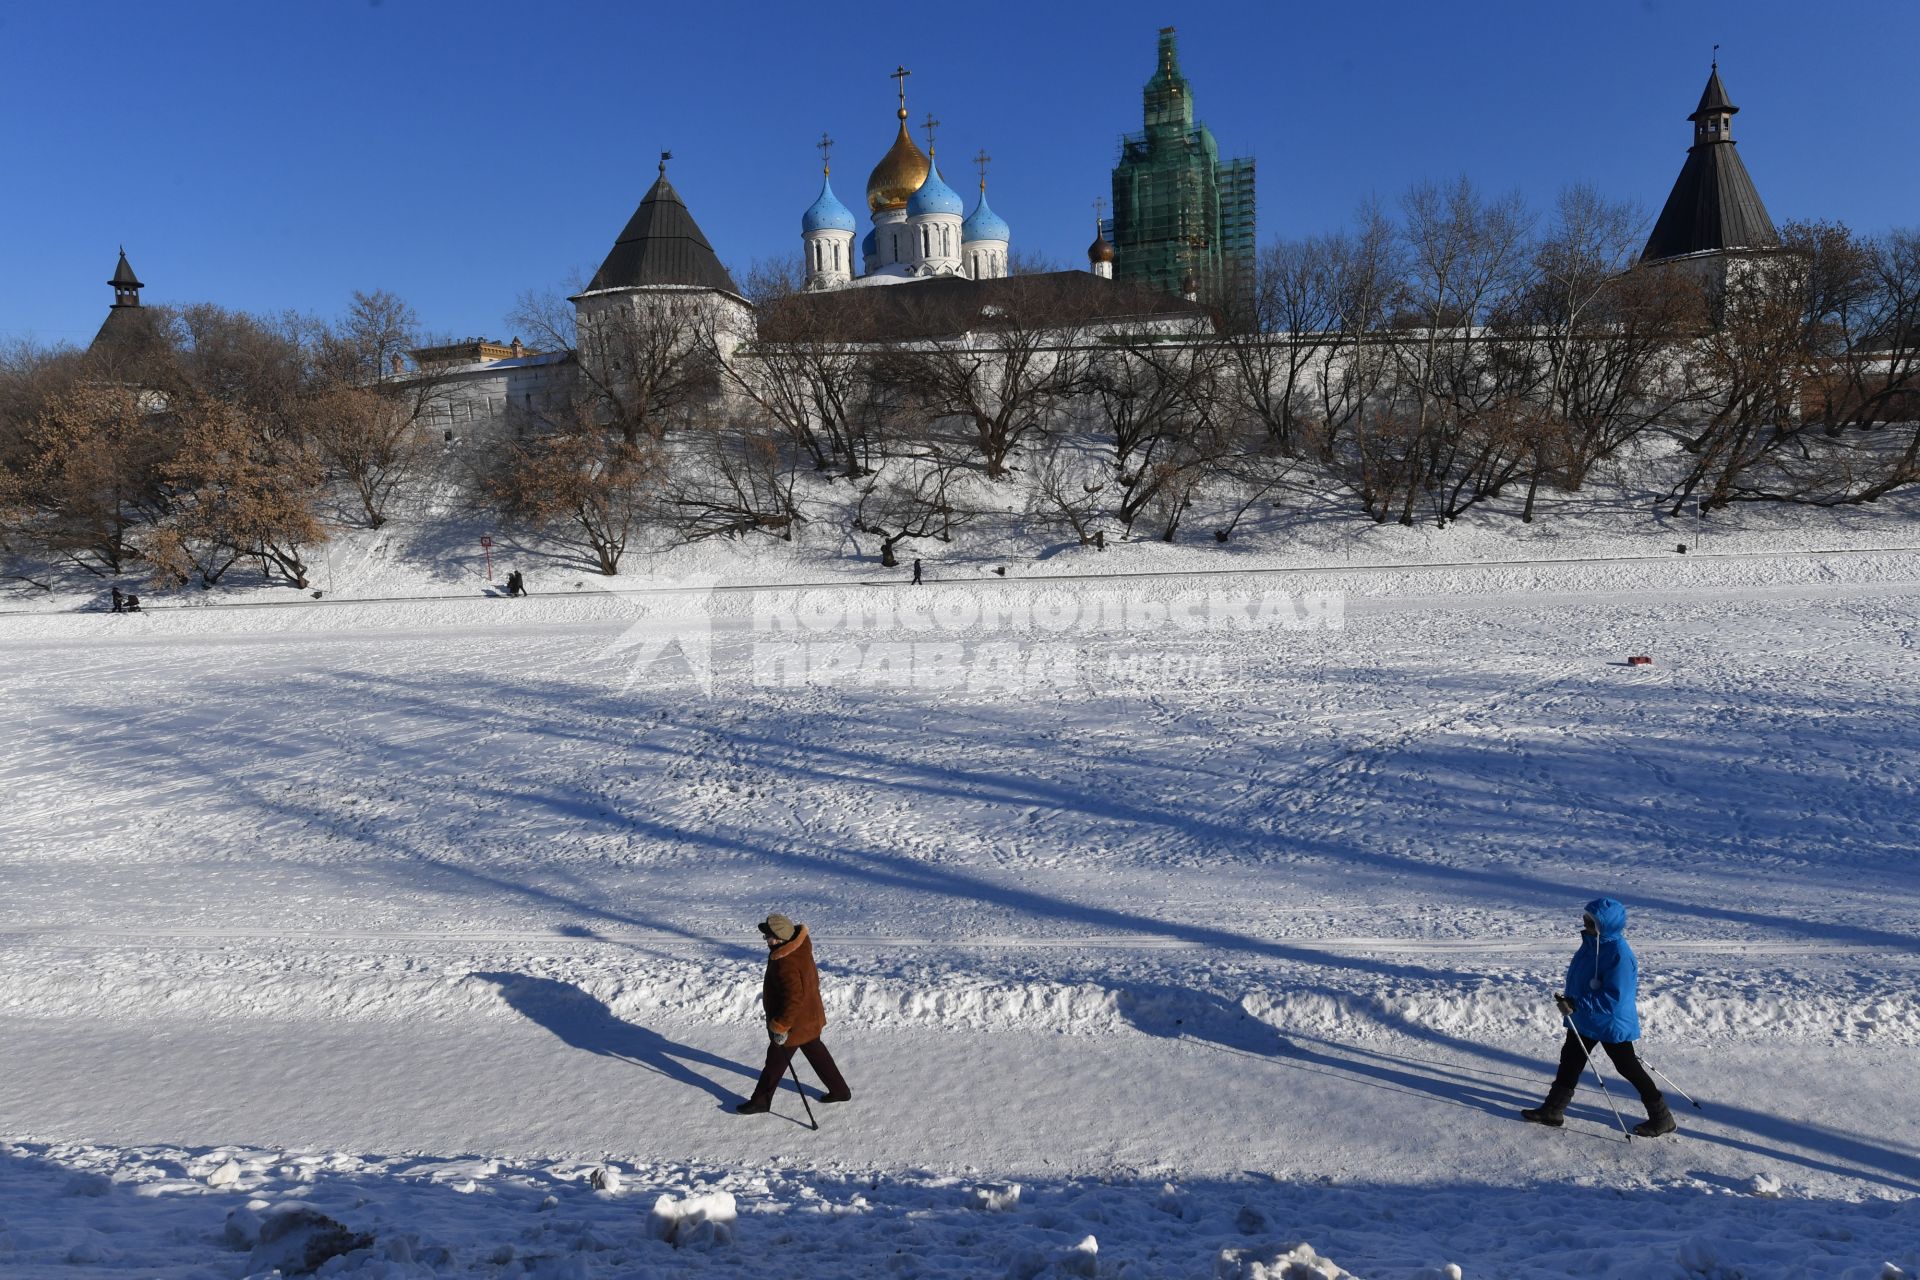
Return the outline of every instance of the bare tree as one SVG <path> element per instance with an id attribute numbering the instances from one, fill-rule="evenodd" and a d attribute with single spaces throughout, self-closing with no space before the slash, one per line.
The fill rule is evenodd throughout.
<path id="1" fill-rule="evenodd" d="M 729 390 L 750 403 L 809 457 L 817 471 L 832 471 L 856 479 L 874 470 L 882 443 L 878 427 L 888 416 L 875 402 L 882 393 L 874 381 L 875 351 L 864 343 L 870 306 L 864 296 L 834 299 L 834 307 L 815 306 L 784 277 L 768 275 L 763 270 L 751 278 L 761 310 L 757 340 L 732 360 L 722 360 L 717 349 L 712 354 Z"/>
<path id="2" fill-rule="evenodd" d="M 169 493 L 169 509 L 150 535 L 146 546 L 161 581 L 178 585 L 195 575 L 203 588 L 213 586 L 235 562 L 247 557 L 257 560 L 265 577 L 277 576 L 294 587 L 307 588 L 310 551 L 328 539 L 317 510 L 325 487 L 325 470 L 316 454 L 297 440 L 278 435 L 243 404 L 201 395 L 175 405 L 171 420 L 180 446 L 164 467 Z"/>
<path id="3" fill-rule="evenodd" d="M 1192 493 L 1192 484 L 1222 452 L 1223 347 L 1210 341 L 1168 346 L 1145 341 L 1126 341 L 1090 356 L 1087 382 L 1110 455 L 1114 515 L 1129 533 L 1144 510 L 1161 503 L 1163 532 L 1185 509 L 1184 502 L 1165 507 L 1163 496 Z"/>
<path id="4" fill-rule="evenodd" d="M 1331 307 L 1330 332 L 1323 356 L 1312 368 L 1309 386 L 1312 408 L 1306 425 L 1312 449 L 1323 461 L 1332 461 L 1336 447 L 1377 402 L 1390 364 L 1390 346 L 1380 340 L 1390 310 L 1401 293 L 1403 268 L 1394 227 L 1377 205 L 1363 205 L 1355 232 L 1319 240 L 1318 247 L 1325 256 L 1326 293 Z"/>
<path id="5" fill-rule="evenodd" d="M 659 518 L 668 468 L 665 447 L 645 437 L 630 441 L 599 423 L 594 401 L 585 397 L 562 410 L 526 421 L 515 438 L 501 443 L 494 452 L 481 483 L 508 519 L 533 528 L 553 531 L 585 548 L 601 574 L 615 575 L 634 535 Z"/>
<path id="6" fill-rule="evenodd" d="M 524 294 L 510 319 L 547 349 L 578 349 L 580 375 L 594 394 L 594 413 L 631 447 L 644 439 L 657 443 L 688 422 L 698 410 L 713 406 L 722 387 L 718 322 L 710 303 L 696 291 L 643 298 L 599 312 L 578 332 L 573 307 L 562 297 Z"/>
<path id="7" fill-rule="evenodd" d="M 1009 276 L 1024 276 L 1048 274 L 1059 272 L 1064 269 L 1058 259 L 1039 251 L 1027 249 L 1017 249 L 1010 252 L 1007 267 Z"/>
<path id="8" fill-rule="evenodd" d="M 1282 451 L 1269 433 L 1244 420 L 1228 424 L 1221 440 L 1222 450 L 1208 465 L 1209 487 L 1217 489 L 1229 504 L 1226 520 L 1212 531 L 1216 542 L 1227 544 L 1251 511 L 1289 480 L 1302 464 L 1299 456 Z"/>
<path id="9" fill-rule="evenodd" d="M 999 480 L 1009 473 L 1012 459 L 1029 436 L 1051 430 L 1064 415 L 1073 397 L 1083 388 L 1087 358 L 1085 346 L 1086 318 L 1058 304 L 1057 295 L 1038 281 L 1012 281 L 1016 287 L 1000 291 L 991 311 L 978 317 L 979 328 L 958 337 L 894 349 L 877 367 L 876 376 L 906 394 L 928 424 L 953 423 L 989 479 Z"/>
<path id="10" fill-rule="evenodd" d="M 956 486 L 966 470 L 959 461 L 930 453 L 916 460 L 894 463 L 883 476 L 871 480 L 862 488 L 852 521 L 855 529 L 881 537 L 881 564 L 890 568 L 898 565 L 897 548 L 906 541 L 929 538 L 950 542 L 953 533 L 972 520 L 978 513 L 959 503 Z"/>
<path id="11" fill-rule="evenodd" d="M 748 419 L 714 430 L 682 434 L 675 455 L 666 498 L 683 541 L 691 543 L 715 536 L 738 536 L 751 532 L 764 532 L 790 541 L 794 525 L 803 519 L 795 493 L 796 469 L 783 454 L 780 439 L 762 423 Z"/>
<path id="12" fill-rule="evenodd" d="M 1593 467 L 1656 424 L 1681 418 L 1698 394 L 1679 350 L 1705 328 L 1705 300 L 1696 276 L 1684 270 L 1635 264 L 1645 219 L 1630 205 L 1606 201 L 1590 188 L 1573 187 L 1560 196 L 1553 225 L 1534 250 L 1535 271 L 1528 288 L 1515 304 L 1515 316 L 1545 361 L 1524 519 L 1531 520 L 1538 486 L 1544 477 L 1575 491 L 1584 484 Z"/>
<path id="13" fill-rule="evenodd" d="M 1105 460 L 1069 437 L 1057 435 L 1049 439 L 1040 456 L 1029 506 L 1030 517 L 1043 526 L 1068 528 L 1082 545 L 1093 545 L 1104 551 L 1105 540 L 1101 522 L 1107 511 L 1105 495 L 1112 475 Z"/>
<path id="14" fill-rule="evenodd" d="M 1516 471 L 1514 449 L 1526 450 L 1511 432 L 1514 402 L 1535 375 L 1524 343 L 1491 326 L 1526 284 L 1528 218 L 1517 196 L 1487 202 L 1465 178 L 1447 187 L 1422 183 L 1403 199 L 1406 273 L 1392 342 L 1394 409 L 1385 423 L 1376 424 L 1360 454 L 1359 487 L 1374 519 L 1411 524 L 1420 495 L 1435 494 L 1439 518 L 1446 521 L 1472 502 L 1498 492 Z"/>
<path id="15" fill-rule="evenodd" d="M 315 365 L 323 380 L 358 385 L 376 385 L 391 375 L 398 360 L 404 362 L 419 344 L 419 319 L 410 304 L 390 291 L 353 292 L 346 313 L 336 323 L 320 326 L 315 335 Z"/>
<path id="16" fill-rule="evenodd" d="M 354 292 L 347 313 L 337 322 L 315 325 L 310 340 L 312 355 L 300 410 L 305 429 L 324 461 L 353 494 L 369 529 L 383 525 L 391 498 L 416 476 L 427 455 L 424 417 L 434 403 L 440 379 L 423 369 L 397 378 L 419 340 L 417 315 L 405 301 L 388 291 Z"/>
<path id="17" fill-rule="evenodd" d="M 1831 506 L 1873 502 L 1894 490 L 1920 482 L 1920 424 L 1903 424 L 1904 435 L 1840 426 L 1850 408 L 1842 374 L 1841 406 L 1837 412 L 1831 396 L 1839 347 L 1851 322 L 1843 318 L 1850 308 L 1885 306 L 1867 296 L 1875 286 L 1873 268 L 1863 268 L 1857 245 L 1843 229 L 1821 224 L 1789 224 L 1783 231 L 1783 252 L 1733 261 L 1714 301 L 1715 324 L 1699 348 L 1706 421 L 1682 437 L 1694 461 L 1672 493 L 1676 515 L 1692 500 L 1705 512 L 1738 502 L 1775 501 Z"/>
<path id="18" fill-rule="evenodd" d="M 1260 422 L 1283 452 L 1297 449 L 1302 417 L 1309 409 L 1309 375 L 1325 360 L 1340 310 L 1337 244 L 1323 238 L 1273 243 L 1260 251 L 1255 264 L 1251 290 L 1231 295 L 1249 300 L 1247 314 L 1230 313 L 1223 343 L 1240 412 Z"/>
<path id="19" fill-rule="evenodd" d="M 140 556 L 134 533 L 165 507 L 159 476 L 170 447 L 164 430 L 139 389 L 118 385 L 81 382 L 46 404 L 27 428 L 26 439 L 33 460 L 21 481 L 22 497 L 38 511 L 37 529 L 49 553 L 96 575 L 120 575 Z"/>
<path id="20" fill-rule="evenodd" d="M 368 528 L 378 528 L 386 522 L 388 505 L 395 493 L 416 476 L 427 453 L 427 433 L 418 420 L 413 399 L 399 397 L 378 386 L 335 383 L 309 394 L 304 404 L 310 438 L 327 464 L 333 469 L 358 500 Z"/>
<path id="21" fill-rule="evenodd" d="M 1920 232 L 1898 231 L 1869 241 L 1839 223 L 1792 223 L 1785 230 L 1785 239 L 1803 253 L 1807 266 L 1807 316 L 1809 340 L 1825 369 L 1808 396 L 1807 410 L 1834 436 L 1847 429 L 1868 431 L 1892 423 L 1920 420 Z"/>

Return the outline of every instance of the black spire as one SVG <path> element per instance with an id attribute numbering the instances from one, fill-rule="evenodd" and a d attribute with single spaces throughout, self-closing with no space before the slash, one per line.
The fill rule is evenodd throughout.
<path id="1" fill-rule="evenodd" d="M 108 282 L 114 291 L 114 301 L 89 347 L 89 353 L 96 359 L 131 368 L 166 349 L 165 310 L 142 308 L 138 292 L 144 287 L 131 266 L 122 247 L 114 273 Z"/>
<path id="2" fill-rule="evenodd" d="M 1689 119 L 1697 121 L 1706 114 L 1720 112 L 1729 115 L 1736 113 L 1740 109 L 1733 105 L 1718 74 L 1716 61 L 1713 66 L 1709 79 L 1696 110 Z"/>
<path id="3" fill-rule="evenodd" d="M 135 274 L 122 247 L 120 251 L 117 266 L 108 284 L 114 289 L 114 307 L 136 307 L 140 305 L 138 291 L 144 287 Z"/>
<path id="4" fill-rule="evenodd" d="M 709 288 L 740 297 L 741 293 L 664 173 L 670 153 L 662 152 L 658 176 L 588 286 L 588 291 L 653 286 L 685 286 Z"/>
<path id="5" fill-rule="evenodd" d="M 1780 244 L 1778 234 L 1735 147 L 1730 128 L 1731 117 L 1740 110 L 1731 101 L 1718 74 L 1716 61 L 1697 108 L 1688 118 L 1694 124 L 1693 144 L 1641 257 L 1648 262 L 1719 250 L 1773 248 Z"/>

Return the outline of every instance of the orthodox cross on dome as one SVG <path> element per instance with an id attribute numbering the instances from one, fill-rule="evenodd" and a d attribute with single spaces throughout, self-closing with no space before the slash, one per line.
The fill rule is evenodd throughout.
<path id="1" fill-rule="evenodd" d="M 1097 222 L 1103 220 L 1105 208 L 1107 203 L 1105 197 L 1097 197 L 1093 202 L 1093 209 L 1095 213 Z"/>
<path id="2" fill-rule="evenodd" d="M 821 152 L 823 159 L 823 174 L 830 174 L 830 151 L 835 142 L 824 130 L 820 139 L 814 146 Z"/>
<path id="3" fill-rule="evenodd" d="M 670 150 L 662 149 L 659 154 L 659 175 L 664 178 L 666 170 L 667 163 L 674 158 Z"/>
<path id="4" fill-rule="evenodd" d="M 986 180 L 987 170 L 992 158 L 982 147 L 973 159 L 979 171 L 979 188 L 983 194 L 986 189 Z"/>
<path id="5" fill-rule="evenodd" d="M 905 99 L 905 78 L 913 73 L 902 65 L 897 66 L 895 73 L 890 73 L 890 78 L 894 78 L 897 83 L 899 106 L 899 119 L 906 120 Z"/>
<path id="6" fill-rule="evenodd" d="M 930 111 L 922 123 L 928 145 L 929 154 L 934 150 L 936 129 L 943 123 L 935 118 Z"/>

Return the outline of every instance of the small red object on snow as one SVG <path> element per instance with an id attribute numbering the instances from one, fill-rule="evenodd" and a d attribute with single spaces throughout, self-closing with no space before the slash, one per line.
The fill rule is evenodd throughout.
<path id="1" fill-rule="evenodd" d="M 1653 659 L 1649 656 L 1643 655 L 1635 655 L 1628 658 L 1628 665 L 1633 666 L 1638 666 L 1653 665 Z"/>

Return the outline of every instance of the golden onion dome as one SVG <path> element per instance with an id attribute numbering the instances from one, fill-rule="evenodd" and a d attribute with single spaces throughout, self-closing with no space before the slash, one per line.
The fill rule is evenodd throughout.
<path id="1" fill-rule="evenodd" d="M 1086 254 L 1091 264 L 1113 263 L 1116 258 L 1114 247 L 1105 237 L 1099 222 L 1096 219 L 1096 235 Z"/>
<path id="2" fill-rule="evenodd" d="M 903 106 L 898 112 L 899 124 L 898 134 L 892 146 L 870 175 L 867 190 L 867 202 L 872 213 L 904 208 L 910 196 L 921 187 L 929 173 L 929 161 L 910 137 L 906 125 L 907 113 Z"/>

